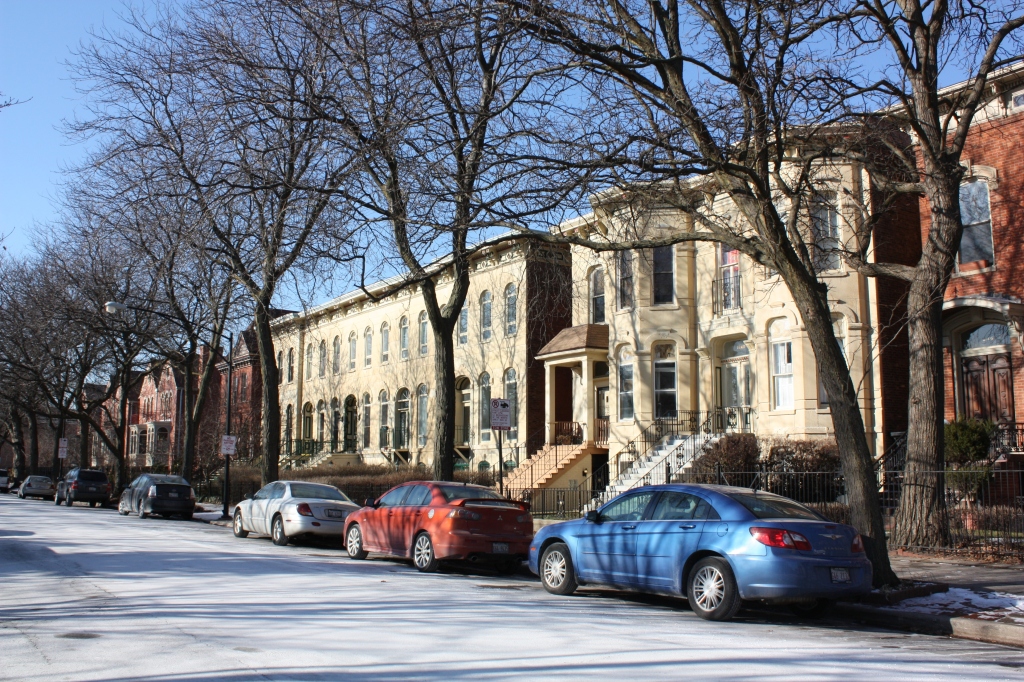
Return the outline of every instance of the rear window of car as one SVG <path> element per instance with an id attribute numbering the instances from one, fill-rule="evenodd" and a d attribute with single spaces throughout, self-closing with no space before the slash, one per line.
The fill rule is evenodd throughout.
<path id="1" fill-rule="evenodd" d="M 305 483 L 291 483 L 291 495 L 293 498 L 308 499 L 321 499 L 350 502 L 351 500 L 343 493 L 335 487 L 326 485 Z"/>
<path id="2" fill-rule="evenodd" d="M 464 499 L 476 499 L 497 500 L 502 501 L 505 499 L 488 489 L 470 486 L 439 486 L 447 502 Z"/>
<path id="3" fill-rule="evenodd" d="M 53 483 L 49 477 L 33 476 L 28 480 L 33 484 L 44 485 L 48 485 Z"/>
<path id="4" fill-rule="evenodd" d="M 189 485 L 185 479 L 179 476 L 167 475 L 150 475 L 150 479 L 153 483 L 162 484 L 168 484 Z"/>
<path id="5" fill-rule="evenodd" d="M 758 519 L 781 519 L 790 518 L 795 519 L 824 520 L 821 516 L 812 510 L 794 501 L 776 495 L 760 494 L 750 493 L 752 494 L 731 494 L 730 497 L 745 507 Z"/>
<path id="6" fill-rule="evenodd" d="M 82 470 L 78 472 L 77 480 L 85 482 L 107 482 L 107 477 L 105 473 L 101 471 L 96 471 Z"/>
<path id="7" fill-rule="evenodd" d="M 0 469 L 0 477 L 7 477 L 8 475 L 8 470 L 4 469 Z"/>

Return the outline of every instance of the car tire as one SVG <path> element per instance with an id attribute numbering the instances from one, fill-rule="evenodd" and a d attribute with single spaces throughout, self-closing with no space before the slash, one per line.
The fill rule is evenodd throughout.
<path id="1" fill-rule="evenodd" d="M 438 560 L 429 534 L 425 532 L 421 532 L 414 538 L 413 545 L 413 560 L 414 566 L 421 572 L 428 573 L 437 572 L 440 563 Z"/>
<path id="2" fill-rule="evenodd" d="M 271 530 L 271 538 L 274 544 L 278 546 L 284 546 L 288 544 L 290 539 L 285 532 L 283 526 L 283 518 L 279 515 L 277 515 L 273 518 Z"/>
<path id="3" fill-rule="evenodd" d="M 368 552 L 364 549 L 363 545 L 361 529 L 359 524 L 352 524 L 348 530 L 346 537 L 346 550 L 350 558 L 357 560 L 363 560 L 368 556 Z"/>
<path id="4" fill-rule="evenodd" d="M 25 499 L 25 494 L 24 496 L 23 492 L 19 491 L 18 493 L 18 497 L 21 499 Z"/>
<path id="5" fill-rule="evenodd" d="M 74 503 L 74 501 L 71 495 L 67 494 L 66 494 L 64 498 L 64 502 L 67 507 L 72 507 Z"/>
<path id="6" fill-rule="evenodd" d="M 140 519 L 144 519 L 147 517 L 147 513 L 146 513 L 144 508 L 144 504 L 140 503 L 140 505 L 137 514 Z"/>
<path id="7" fill-rule="evenodd" d="M 123 500 L 118 502 L 118 511 L 119 515 L 126 516 L 131 512 L 125 507 Z"/>
<path id="8" fill-rule="evenodd" d="M 55 493 L 54 498 L 54 503 L 57 507 L 61 504 L 61 500 L 58 494 Z"/>
<path id="9" fill-rule="evenodd" d="M 233 517 L 232 527 L 234 536 L 238 538 L 246 538 L 250 533 L 244 529 L 243 519 L 240 511 L 236 511 Z"/>
<path id="10" fill-rule="evenodd" d="M 550 593 L 560 595 L 570 595 L 577 589 L 578 585 L 570 551 L 566 544 L 558 542 L 553 544 L 546 548 L 540 560 L 539 570 L 543 588 Z"/>
<path id="11" fill-rule="evenodd" d="M 734 617 L 741 605 L 738 589 L 733 573 L 727 561 L 718 557 L 708 557 L 696 562 L 687 579 L 687 596 L 691 609 L 701 618 L 714 621 L 725 621 Z"/>
<path id="12" fill-rule="evenodd" d="M 823 617 L 831 610 L 832 602 L 826 599 L 816 599 L 811 601 L 791 604 L 789 608 L 794 615 L 801 618 L 810 619 L 818 619 Z"/>

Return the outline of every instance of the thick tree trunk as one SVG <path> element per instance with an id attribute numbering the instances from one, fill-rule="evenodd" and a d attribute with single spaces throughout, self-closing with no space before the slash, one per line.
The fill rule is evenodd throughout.
<path id="1" fill-rule="evenodd" d="M 434 457 L 434 476 L 436 480 L 451 481 L 454 477 L 455 414 L 457 408 L 455 404 L 455 381 L 453 328 L 443 325 L 444 329 L 434 329 L 435 363 L 435 396 L 433 401 L 435 414 Z"/>
<path id="2" fill-rule="evenodd" d="M 852 523 L 862 535 L 867 555 L 873 565 L 873 584 L 877 587 L 899 583 L 889 561 L 884 522 L 881 512 L 877 479 L 855 387 L 851 378 L 845 358 L 836 338 L 831 314 L 821 293 L 801 281 L 789 286 L 799 310 L 812 347 L 827 396 L 844 476 Z"/>
<path id="3" fill-rule="evenodd" d="M 959 201 L 959 187 L 962 171 L 958 164 L 942 172 L 925 172 L 925 187 L 931 210 L 931 228 L 908 293 L 908 337 L 910 360 L 908 422 L 907 456 L 900 500 L 893 537 L 894 545 L 910 547 L 928 547 L 947 546 L 950 540 L 944 497 L 944 393 L 942 351 L 942 302 L 954 265 L 962 230 Z"/>
<path id="4" fill-rule="evenodd" d="M 195 417 L 195 397 L 191 389 L 192 385 L 193 374 L 191 366 L 194 359 L 194 352 L 183 367 L 184 384 L 183 429 L 182 468 L 182 476 L 191 482 L 195 466 L 195 452 L 197 437 L 198 421 Z"/>
<path id="5" fill-rule="evenodd" d="M 12 446 L 14 451 L 13 478 L 18 481 L 23 481 L 27 474 L 26 462 L 24 428 L 22 422 L 23 415 L 18 411 L 12 411 L 11 418 L 11 424 Z"/>
<path id="6" fill-rule="evenodd" d="M 40 474 L 39 467 L 39 442 L 38 419 L 37 415 L 33 412 L 29 412 L 27 415 L 29 422 L 29 442 L 28 440 L 29 449 L 28 453 L 29 461 L 28 467 L 31 474 L 36 475 Z"/>
<path id="7" fill-rule="evenodd" d="M 281 420 L 278 381 L 279 368 L 277 366 L 267 306 L 258 301 L 255 313 L 255 328 L 261 371 L 263 416 L 261 434 L 262 447 L 261 472 L 263 486 L 278 479 L 278 472 L 281 441 Z"/>

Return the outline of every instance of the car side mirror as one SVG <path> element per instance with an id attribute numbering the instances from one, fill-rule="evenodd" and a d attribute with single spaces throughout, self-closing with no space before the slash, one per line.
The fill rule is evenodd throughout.
<path id="1" fill-rule="evenodd" d="M 246 500 L 252 499 L 252 498 L 251 494 L 247 492 L 247 493 L 244 494 L 244 499 L 248 499 Z"/>
<path id="2" fill-rule="evenodd" d="M 591 510 L 586 513 L 585 518 L 586 522 L 596 523 L 600 523 L 600 516 L 597 510 Z"/>
<path id="3" fill-rule="evenodd" d="M 364 501 L 364 505 L 362 506 L 369 507 L 376 507 L 376 500 L 373 498 L 366 498 Z"/>

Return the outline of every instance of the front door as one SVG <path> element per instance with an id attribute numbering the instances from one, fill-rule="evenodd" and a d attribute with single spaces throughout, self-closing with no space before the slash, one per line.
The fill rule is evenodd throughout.
<path id="1" fill-rule="evenodd" d="M 628 585 L 636 582 L 636 553 L 638 528 L 643 522 L 645 512 L 653 495 L 650 491 L 623 495 L 602 508 L 598 522 L 585 522 L 578 533 L 579 545 L 580 575 L 585 580 L 612 585 Z"/>
<path id="2" fill-rule="evenodd" d="M 708 504 L 696 495 L 675 491 L 666 491 L 660 495 L 648 520 L 641 524 L 637 539 L 637 570 L 640 583 L 655 589 L 673 589 L 688 556 L 697 550 L 709 508 Z"/>
<path id="3" fill-rule="evenodd" d="M 990 355 L 966 357 L 962 359 L 962 371 L 964 390 L 964 409 L 966 417 L 981 420 L 988 420 L 998 423 L 1014 421 L 1013 390 L 1012 372 L 1009 354 L 1000 353 Z"/>

